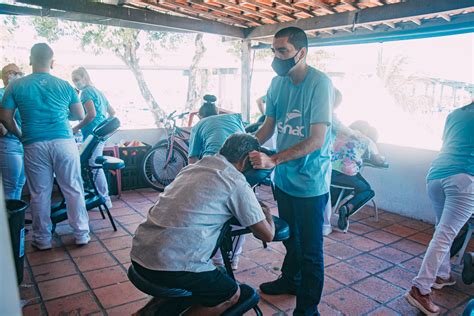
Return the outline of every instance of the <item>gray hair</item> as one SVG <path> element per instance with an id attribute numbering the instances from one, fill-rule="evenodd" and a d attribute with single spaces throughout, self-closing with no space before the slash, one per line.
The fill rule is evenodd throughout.
<path id="1" fill-rule="evenodd" d="M 219 152 L 222 155 L 231 163 L 237 163 L 246 158 L 249 153 L 253 151 L 257 151 L 261 148 L 257 138 L 249 134 L 241 133 L 236 133 L 229 136 L 221 148 Z"/>
<path id="2" fill-rule="evenodd" d="M 54 56 L 54 52 L 53 51 L 49 45 L 45 43 L 36 43 L 31 49 L 31 54 L 30 56 L 32 64 L 41 67 L 49 67 L 52 60 Z"/>

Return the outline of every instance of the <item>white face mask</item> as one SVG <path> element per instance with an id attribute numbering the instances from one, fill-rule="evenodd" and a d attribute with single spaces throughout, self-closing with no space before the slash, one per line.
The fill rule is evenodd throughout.
<path id="1" fill-rule="evenodd" d="M 16 80 L 24 76 L 20 73 L 14 73 L 16 74 L 12 74 L 8 75 L 8 81 L 7 79 L 8 84 L 10 84 Z"/>

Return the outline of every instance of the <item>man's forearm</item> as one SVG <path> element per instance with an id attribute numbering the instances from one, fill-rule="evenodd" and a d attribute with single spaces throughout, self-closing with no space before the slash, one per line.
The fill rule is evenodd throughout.
<path id="1" fill-rule="evenodd" d="M 262 127 L 256 132 L 255 136 L 258 140 L 261 145 L 268 141 L 272 136 L 274 131 L 275 130 L 271 129 L 267 126 L 262 125 Z"/>
<path id="2" fill-rule="evenodd" d="M 316 141 L 310 138 L 303 141 L 285 150 L 280 152 L 272 157 L 274 160 L 276 165 L 301 158 L 321 148 L 323 144 L 322 142 Z"/>

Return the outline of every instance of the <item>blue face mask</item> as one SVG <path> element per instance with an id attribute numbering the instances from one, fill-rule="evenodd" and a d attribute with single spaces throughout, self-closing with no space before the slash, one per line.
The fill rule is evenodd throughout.
<path id="1" fill-rule="evenodd" d="M 295 60 L 296 55 L 299 53 L 299 49 L 296 54 L 294 56 L 287 59 L 280 59 L 276 57 L 274 57 L 274 59 L 271 66 L 272 66 L 273 70 L 280 76 L 286 76 L 288 73 L 297 63 Z"/>

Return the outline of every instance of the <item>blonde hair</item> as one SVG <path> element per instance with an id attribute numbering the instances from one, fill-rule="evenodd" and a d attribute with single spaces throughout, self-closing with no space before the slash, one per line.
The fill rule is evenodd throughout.
<path id="1" fill-rule="evenodd" d="M 72 75 L 76 74 L 77 75 L 84 79 L 88 85 L 92 85 L 92 82 L 90 77 L 87 71 L 84 67 L 78 67 L 77 69 L 73 70 Z"/>

